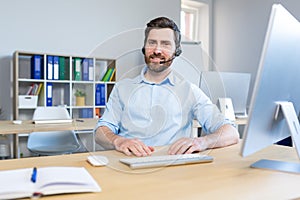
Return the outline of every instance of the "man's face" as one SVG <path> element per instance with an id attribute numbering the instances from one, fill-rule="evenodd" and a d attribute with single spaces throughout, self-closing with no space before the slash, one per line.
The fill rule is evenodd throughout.
<path id="1" fill-rule="evenodd" d="M 174 32 L 172 29 L 166 28 L 162 28 L 164 29 L 152 29 L 149 33 L 145 46 L 145 61 L 148 66 L 149 69 L 156 72 L 161 72 L 168 68 L 171 65 L 172 61 L 160 64 L 160 62 L 164 61 L 168 61 L 174 57 L 176 47 L 174 37 Z"/>

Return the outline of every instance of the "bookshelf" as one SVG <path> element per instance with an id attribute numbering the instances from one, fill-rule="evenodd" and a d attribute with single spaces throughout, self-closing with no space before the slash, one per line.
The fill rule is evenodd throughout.
<path id="1" fill-rule="evenodd" d="M 33 113 L 37 106 L 65 106 L 68 110 L 73 118 L 90 118 L 99 117 L 104 111 L 106 102 L 115 83 L 115 76 L 116 64 L 115 60 L 100 58 L 69 55 L 50 54 L 38 52 L 15 51 L 13 57 L 13 65 L 14 69 L 13 76 L 13 119 L 18 120 L 28 120 L 32 119 Z M 79 100 L 76 101 L 75 93 L 80 93 L 84 98 L 83 103 L 79 104 Z M 104 81 L 102 78 L 109 69 L 113 70 L 109 78 Z"/>

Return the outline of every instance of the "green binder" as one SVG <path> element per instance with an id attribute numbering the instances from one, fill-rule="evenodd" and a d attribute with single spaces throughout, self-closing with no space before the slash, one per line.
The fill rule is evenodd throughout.
<path id="1" fill-rule="evenodd" d="M 74 58 L 74 80 L 79 81 L 81 80 L 81 59 L 79 58 Z"/>

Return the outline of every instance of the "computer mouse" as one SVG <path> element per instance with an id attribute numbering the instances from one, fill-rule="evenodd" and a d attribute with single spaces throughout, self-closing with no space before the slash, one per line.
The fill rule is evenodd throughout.
<path id="1" fill-rule="evenodd" d="M 107 157 L 100 155 L 91 155 L 87 157 L 87 161 L 93 166 L 104 166 L 108 164 L 109 163 L 109 159 L 108 161 Z"/>

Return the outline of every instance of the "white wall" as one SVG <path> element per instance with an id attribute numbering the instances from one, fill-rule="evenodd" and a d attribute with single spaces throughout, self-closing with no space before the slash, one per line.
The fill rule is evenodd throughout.
<path id="1" fill-rule="evenodd" d="M 15 50 L 61 54 L 76 55 L 89 55 L 97 46 L 113 36 L 125 31 L 137 28 L 144 28 L 147 22 L 151 19 L 158 16 L 167 16 L 180 23 L 180 0 L 154 0 L 150 1 L 146 0 L 77 0 L 28 0 L 24 1 L 16 0 L 0 0 L 0 64 L 0 107 L 4 107 L 4 112 L 5 118 L 9 119 L 12 112 L 12 93 L 11 89 L 12 83 L 12 75 L 11 56 Z M 113 53 L 114 48 L 106 50 Z"/>
<path id="2" fill-rule="evenodd" d="M 260 56 L 268 23 L 272 5 L 274 3 L 280 3 L 284 6 L 300 21 L 300 1 L 296 0 L 225 0 L 214 0 L 213 7 L 213 58 L 217 66 L 218 70 L 222 71 L 237 72 L 248 72 L 252 74 L 252 79 L 250 91 L 251 93 L 252 91 L 257 69 L 259 64 Z"/>

